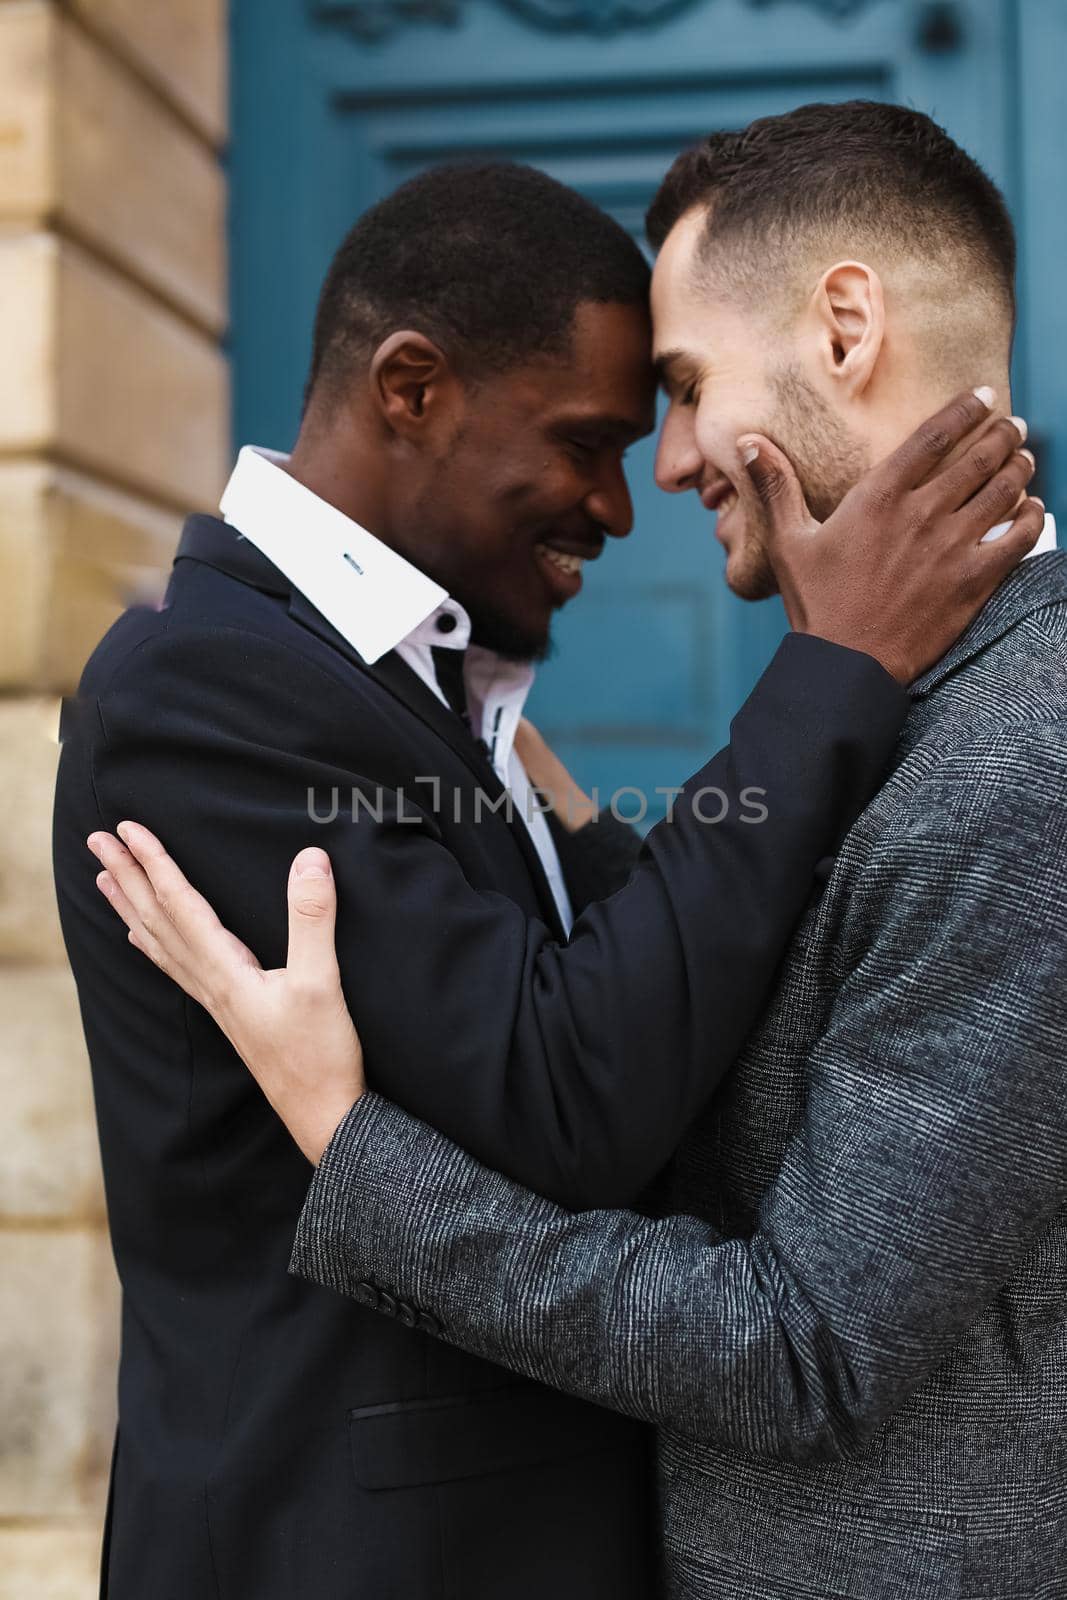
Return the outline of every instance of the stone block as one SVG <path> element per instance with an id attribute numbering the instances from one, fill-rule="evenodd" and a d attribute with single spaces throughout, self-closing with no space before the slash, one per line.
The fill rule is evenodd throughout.
<path id="1" fill-rule="evenodd" d="M 97 1228 L 105 1224 L 105 1211 L 89 1067 L 73 979 L 66 968 L 28 968 L 0 967 L 0 1091 L 5 1109 L 5 1136 L 0 1158 L 0 1225 L 17 1222 L 81 1222 Z"/>
<path id="2" fill-rule="evenodd" d="M 207 138 L 221 145 L 226 133 L 226 0 L 91 0 L 67 0 L 72 12 L 120 56 L 126 59 L 175 102 Z"/>
<path id="3" fill-rule="evenodd" d="M 51 113 L 54 90 L 55 56 L 55 19 L 52 7 L 41 0 L 32 4 L 0 6 L 0 219 L 46 216 L 53 204 L 55 160 L 54 124 Z"/>
<path id="4" fill-rule="evenodd" d="M 78 247 L 47 233 L 0 236 L 0 345 L 5 351 L 5 381 L 0 386 L 0 452 L 10 455 L 44 453 L 131 491 L 178 507 L 215 505 L 228 467 L 229 376 L 227 363 L 212 340 Z"/>
<path id="5" fill-rule="evenodd" d="M 18 1518 L 98 1516 L 104 1504 L 115 1417 L 115 1386 L 118 1340 L 117 1285 L 107 1237 L 101 1230 L 0 1229 L 0 1413 L 5 1419 L 0 1435 L 0 1526 Z"/>
<path id="6" fill-rule="evenodd" d="M 215 150 L 187 127 L 159 97 L 100 43 L 51 5 L 40 2 L 0 8 L 0 224 L 47 227 L 75 237 L 168 300 L 210 332 L 218 335 L 226 323 L 224 179 Z"/>
<path id="7" fill-rule="evenodd" d="M 158 601 L 162 596 L 182 523 L 180 515 L 111 488 L 87 476 L 37 460 L 0 462 L 0 690 L 53 690 L 63 694 L 73 689 L 95 644 L 127 604 Z"/>
<path id="8" fill-rule="evenodd" d="M 215 335 L 226 323 L 224 178 L 214 150 L 205 145 L 109 53 L 75 26 L 59 25 L 56 83 L 55 176 L 58 230 L 74 234 L 155 289 Z"/>
<path id="9" fill-rule="evenodd" d="M 0 959 L 24 962 L 64 960 L 52 883 L 50 839 L 52 800 L 59 749 L 57 741 L 58 703 L 50 699 L 0 699 Z M 0 967 L 0 984 L 6 984 L 13 999 L 27 975 L 20 970 L 9 974 Z M 11 1024 L 6 1010 L 1 1010 L 0 1051 L 4 1049 Z"/>
<path id="10" fill-rule="evenodd" d="M 102 1530 L 97 1518 L 73 1524 L 59 1522 L 30 1525 L 0 1527 L 0 1600 L 99 1600 Z"/>

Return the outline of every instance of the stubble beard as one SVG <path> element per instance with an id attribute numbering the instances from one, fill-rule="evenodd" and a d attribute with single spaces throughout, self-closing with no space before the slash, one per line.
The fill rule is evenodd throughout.
<path id="1" fill-rule="evenodd" d="M 771 420 L 762 430 L 792 461 L 811 513 L 820 523 L 828 519 L 870 466 L 869 452 L 863 441 L 846 429 L 841 420 L 795 365 L 781 367 L 770 375 L 770 386 L 776 402 Z M 767 551 L 771 529 L 764 509 L 752 486 L 743 483 L 740 490 L 745 521 L 740 539 L 728 554 L 726 578 L 730 589 L 741 598 L 753 601 L 767 599 L 778 592 L 778 584 Z"/>

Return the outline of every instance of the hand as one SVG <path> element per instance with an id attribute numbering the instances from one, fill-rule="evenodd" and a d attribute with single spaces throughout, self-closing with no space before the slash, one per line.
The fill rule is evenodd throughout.
<path id="1" fill-rule="evenodd" d="M 293 862 L 288 882 L 289 932 L 287 966 L 265 972 L 250 951 L 222 925 L 209 903 L 191 886 L 155 835 L 136 823 L 119 823 L 121 840 L 106 832 L 93 833 L 86 842 L 103 866 L 96 884 L 129 929 L 128 939 L 209 1013 L 233 1046 L 308 1160 L 316 1165 L 337 1127 L 366 1088 L 361 1045 L 342 992 L 335 948 L 336 889 L 328 856 L 319 848 L 302 849 Z"/>
<path id="2" fill-rule="evenodd" d="M 758 434 L 738 440 L 741 451 L 757 449 L 747 468 L 763 505 L 770 530 L 768 550 L 792 628 L 871 654 L 900 682 L 907 684 L 940 659 L 967 627 L 1006 576 L 1033 547 L 1043 529 L 1044 503 L 1024 495 L 1036 466 L 1032 455 L 1019 449 L 1024 437 L 1010 417 L 991 422 L 987 391 L 961 395 L 916 430 L 894 454 L 868 472 L 821 527 L 811 516 L 793 468 L 780 450 Z M 989 543 L 980 542 L 993 527 L 1010 519 L 1014 523 L 1008 532 Z"/>
<path id="3" fill-rule="evenodd" d="M 534 788 L 549 797 L 553 811 L 563 826 L 572 833 L 594 820 L 598 814 L 596 805 L 575 781 L 563 763 L 550 748 L 534 725 L 524 718 L 520 720 L 515 739 L 515 750 Z"/>

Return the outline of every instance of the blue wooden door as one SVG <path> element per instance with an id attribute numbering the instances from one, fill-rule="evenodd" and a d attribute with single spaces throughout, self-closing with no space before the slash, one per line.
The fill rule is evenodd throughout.
<path id="1" fill-rule="evenodd" d="M 640 237 L 644 209 L 673 154 L 707 133 L 816 99 L 881 98 L 910 102 L 936 115 L 989 169 L 1023 212 L 1035 178 L 1023 156 L 1028 127 L 1041 112 L 1023 93 L 1023 69 L 1055 91 L 1040 38 L 1067 45 L 1061 0 L 615 0 L 234 0 L 233 272 L 237 438 L 282 446 L 295 435 L 316 292 L 333 249 L 359 212 L 399 182 L 433 162 L 491 155 L 533 163 L 590 195 Z M 710 519 L 694 497 L 665 497 L 652 486 L 653 442 L 634 449 L 629 466 L 636 516 L 634 535 L 612 548 L 557 627 L 558 653 L 541 674 L 532 712 L 576 772 L 607 795 L 624 786 L 644 791 L 656 816 L 655 787 L 682 780 L 726 734 L 731 719 L 784 629 L 780 604 L 744 605 L 727 592 Z M 1024 334 L 1020 345 L 1018 406 L 1039 406 L 1031 420 L 1046 436 L 1063 399 L 1064 311 L 1033 258 L 1062 230 L 1063 207 L 1049 205 L 1036 247 L 1024 232 Z M 1046 340 L 1050 317 L 1062 351 L 1059 364 L 1033 361 L 1025 311 Z"/>

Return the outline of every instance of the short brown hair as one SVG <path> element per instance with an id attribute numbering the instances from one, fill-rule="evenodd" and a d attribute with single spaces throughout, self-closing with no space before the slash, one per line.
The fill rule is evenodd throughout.
<path id="1" fill-rule="evenodd" d="M 766 284 L 769 255 L 802 255 L 805 236 L 815 240 L 859 236 L 883 241 L 902 255 L 910 247 L 927 259 L 952 258 L 956 271 L 965 266 L 970 285 L 988 289 L 1014 322 L 1016 245 L 1013 225 L 1003 196 L 981 167 L 928 116 L 903 106 L 865 101 L 810 105 L 779 116 L 760 119 L 739 132 L 716 133 L 674 160 L 646 216 L 648 241 L 658 250 L 677 221 L 698 205 L 709 208 L 707 247 L 728 261 L 731 277 Z"/>

